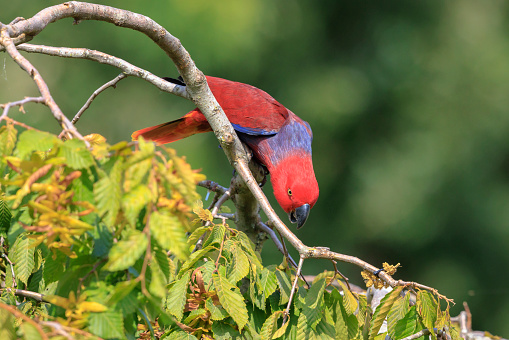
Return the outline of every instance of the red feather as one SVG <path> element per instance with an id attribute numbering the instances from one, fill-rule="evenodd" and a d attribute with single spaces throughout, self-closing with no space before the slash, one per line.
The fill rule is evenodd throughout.
<path id="1" fill-rule="evenodd" d="M 250 146 L 258 160 L 267 167 L 271 175 L 275 197 L 283 209 L 289 213 L 304 205 L 313 206 L 317 200 L 319 191 L 312 164 L 311 155 L 312 132 L 308 124 L 302 120 L 265 92 L 253 86 L 218 78 L 207 76 L 208 85 L 230 121 L 239 134 L 242 141 Z M 170 122 L 136 131 L 132 135 L 133 141 L 141 137 L 159 144 L 170 143 L 195 134 L 212 131 L 210 126 L 200 110 L 196 108 L 181 118 Z"/>

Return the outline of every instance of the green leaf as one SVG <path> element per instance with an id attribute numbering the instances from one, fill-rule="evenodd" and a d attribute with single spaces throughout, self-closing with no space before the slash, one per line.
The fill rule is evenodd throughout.
<path id="1" fill-rule="evenodd" d="M 107 298 L 105 304 L 108 306 L 113 306 L 130 294 L 133 290 L 138 284 L 139 283 L 134 280 L 130 280 L 132 281 L 125 281 L 117 283 L 116 285 L 111 292 L 111 293 Z"/>
<path id="2" fill-rule="evenodd" d="M 421 318 L 424 325 L 429 330 L 433 330 L 434 327 L 437 320 L 438 310 L 439 306 L 433 295 L 429 292 L 420 290 L 417 294 L 416 303 L 418 313 Z M 436 336 L 434 332 L 431 332 L 434 339 L 436 339 Z"/>
<path id="3" fill-rule="evenodd" d="M 217 340 L 226 340 L 237 339 L 240 335 L 240 333 L 234 329 L 229 325 L 222 322 L 214 322 L 211 327 L 214 335 L 214 339 Z"/>
<path id="4" fill-rule="evenodd" d="M 147 207 L 148 203 L 152 201 L 152 193 L 149 188 L 145 185 L 138 185 L 131 190 L 123 196 L 121 201 L 122 209 L 127 220 L 131 225 L 135 227 L 138 216 L 143 209 Z"/>
<path id="5" fill-rule="evenodd" d="M 267 268 L 263 268 L 263 269 L 259 277 L 259 280 L 256 281 L 258 287 L 263 293 L 264 291 L 265 297 L 266 297 L 270 296 L 277 288 L 277 278 L 275 273 Z"/>
<path id="6" fill-rule="evenodd" d="M 0 127 L 0 156 L 3 155 L 10 156 L 15 146 L 17 134 L 17 131 L 13 124 L 8 124 Z"/>
<path id="7" fill-rule="evenodd" d="M 149 292 L 158 297 L 161 298 L 165 297 L 167 291 L 166 287 L 168 278 L 165 275 L 161 269 L 157 261 L 151 261 L 149 268 L 150 268 L 151 276 L 149 287 Z M 154 260 L 156 256 L 154 251 L 151 256 Z"/>
<path id="8" fill-rule="evenodd" d="M 98 181 L 94 185 L 94 193 L 96 201 L 96 205 L 99 213 L 104 218 L 104 222 L 109 226 L 113 226 L 115 224 L 120 207 L 121 197 L 121 187 L 120 183 L 121 179 L 121 160 L 117 160 L 113 166 L 109 175 L 105 175 Z"/>
<path id="9" fill-rule="evenodd" d="M 261 338 L 263 340 L 269 340 L 273 338 L 273 336 L 277 329 L 277 320 L 282 316 L 283 312 L 279 311 L 278 311 L 269 316 L 264 323 L 260 332 Z"/>
<path id="10" fill-rule="evenodd" d="M 134 265 L 134 264 L 146 250 L 148 241 L 146 235 L 137 230 L 132 230 L 121 240 L 114 244 L 109 253 L 109 258 L 104 268 L 105 270 L 112 271 L 118 271 L 126 269 Z"/>
<path id="11" fill-rule="evenodd" d="M 176 330 L 178 331 L 173 331 L 166 337 L 162 338 L 162 340 L 199 340 L 193 335 L 180 330 Z"/>
<path id="12" fill-rule="evenodd" d="M 123 320 L 123 316 L 121 312 L 111 311 L 108 311 L 100 313 L 91 313 L 88 319 L 89 323 L 89 329 L 93 334 L 103 338 L 124 338 L 123 330 L 124 328 Z"/>
<path id="13" fill-rule="evenodd" d="M 307 340 L 316 339 L 316 336 L 314 330 L 308 326 L 308 322 L 305 314 L 301 313 L 298 319 L 297 328 L 297 334 L 296 339 L 299 340 Z"/>
<path id="14" fill-rule="evenodd" d="M 189 252 L 187 245 L 187 240 L 185 235 L 186 231 L 179 219 L 175 216 L 167 213 L 156 211 L 151 214 L 149 224 L 151 233 L 161 247 L 168 249 L 180 259 L 184 260 L 188 258 Z"/>
<path id="15" fill-rule="evenodd" d="M 226 230 L 224 226 L 222 225 L 217 225 L 219 226 L 214 226 L 209 236 L 205 241 L 203 244 L 203 248 L 204 248 L 210 245 L 220 245 L 223 241 L 225 234 Z"/>
<path id="16" fill-rule="evenodd" d="M 409 336 L 421 330 L 418 323 L 418 317 L 415 306 L 412 306 L 409 310 L 405 317 L 399 320 L 396 324 L 394 331 L 394 339 L 401 339 Z"/>
<path id="17" fill-rule="evenodd" d="M 358 307 L 358 301 L 356 297 L 354 295 L 341 280 L 337 280 L 343 291 L 343 305 L 345 309 L 345 311 L 349 314 L 354 314 Z"/>
<path id="18" fill-rule="evenodd" d="M 186 296 L 188 284 L 190 277 L 190 273 L 188 270 L 181 278 L 175 282 L 171 288 L 167 297 L 166 303 L 166 307 L 169 313 L 173 315 L 180 321 L 183 315 L 183 311 L 186 301 Z"/>
<path id="19" fill-rule="evenodd" d="M 213 280 L 220 302 L 223 307 L 229 314 L 237 324 L 240 331 L 244 327 L 248 320 L 248 316 L 245 302 L 237 287 L 233 286 L 220 272 L 213 275 Z"/>
<path id="20" fill-rule="evenodd" d="M 211 314 L 211 319 L 214 320 L 222 320 L 227 317 L 228 317 L 228 314 L 225 309 L 221 306 L 216 306 L 213 301 L 212 298 L 208 298 L 205 302 L 205 306 L 207 309 Z"/>
<path id="21" fill-rule="evenodd" d="M 302 312 L 306 315 L 308 326 L 315 330 L 317 325 L 320 321 L 322 317 L 324 305 L 324 300 L 325 278 L 322 278 L 311 286 L 306 295 L 305 300 L 304 308 Z"/>
<path id="22" fill-rule="evenodd" d="M 15 153 L 19 158 L 23 159 L 34 151 L 47 151 L 52 148 L 56 145 L 61 145 L 63 142 L 56 136 L 52 134 L 46 132 L 34 130 L 27 130 L 20 134 Z"/>
<path id="23" fill-rule="evenodd" d="M 190 269 L 201 259 L 208 253 L 214 249 L 214 248 L 210 246 L 199 250 L 195 252 L 190 255 L 188 260 L 183 264 L 179 272 L 179 276 L 183 273 L 187 272 Z"/>
<path id="24" fill-rule="evenodd" d="M 17 338 L 16 333 L 14 327 L 14 318 L 12 314 L 8 311 L 0 308 L 0 339 L 5 340 L 13 340 Z"/>
<path id="25" fill-rule="evenodd" d="M 70 168 L 74 169 L 78 169 L 87 168 L 95 164 L 94 158 L 91 153 L 87 148 L 84 142 L 78 139 L 71 139 L 64 142 L 59 149 L 58 156 L 66 159 L 66 163 Z"/>
<path id="26" fill-rule="evenodd" d="M 391 291 L 382 298 L 372 317 L 371 322 L 370 328 L 369 339 L 372 340 L 378 333 L 383 323 L 392 307 L 394 303 L 400 296 L 400 294 L 404 287 L 402 286 L 398 286 Z"/>
<path id="27" fill-rule="evenodd" d="M 279 271 L 281 270 L 276 270 L 275 274 L 280 288 L 280 294 L 281 294 L 279 303 L 280 305 L 285 304 L 289 301 L 289 298 L 291 290 L 292 285 L 290 281 L 285 272 Z"/>
<path id="28" fill-rule="evenodd" d="M 158 247 L 153 247 L 154 255 L 154 259 L 155 259 L 167 282 L 169 282 L 169 281 L 173 275 L 173 272 L 171 272 L 170 267 L 170 261 L 171 261 L 168 257 L 167 253 L 165 251 Z"/>
<path id="29" fill-rule="evenodd" d="M 0 193 L 0 236 L 6 237 L 9 231 L 11 222 L 12 215 L 10 210 L 5 199 L 5 195 L 2 193 Z"/>
<path id="30" fill-rule="evenodd" d="M 228 265 L 227 278 L 231 283 L 236 284 L 240 280 L 247 276 L 249 273 L 250 264 L 248 258 L 243 251 L 239 245 L 235 242 L 228 240 L 225 244 L 225 249 L 231 253 L 232 257 L 231 261 L 229 261 Z"/>
<path id="31" fill-rule="evenodd" d="M 31 324 L 27 322 L 23 322 L 20 326 L 21 329 L 23 333 L 26 340 L 37 340 L 42 339 L 42 338 L 38 330 Z"/>
<path id="32" fill-rule="evenodd" d="M 407 293 L 404 297 L 401 297 L 395 301 L 387 317 L 387 325 L 388 333 L 392 338 L 394 335 L 394 329 L 397 323 L 400 319 L 404 318 L 406 314 L 409 310 L 410 306 L 409 307 L 410 294 Z"/>
<path id="33" fill-rule="evenodd" d="M 316 332 L 317 336 L 321 339 L 329 339 L 333 340 L 336 339 L 335 334 L 335 329 L 333 325 L 331 323 L 327 322 L 326 318 L 322 318 L 318 324 L 316 326 Z"/>
<path id="34" fill-rule="evenodd" d="M 35 255 L 35 248 L 33 245 L 35 242 L 35 240 L 28 238 L 26 233 L 22 233 L 24 234 L 19 235 L 11 251 L 12 255 L 11 261 L 15 263 L 14 267 L 16 278 L 22 282 L 26 285 L 31 274 L 35 266 L 34 253 Z"/>

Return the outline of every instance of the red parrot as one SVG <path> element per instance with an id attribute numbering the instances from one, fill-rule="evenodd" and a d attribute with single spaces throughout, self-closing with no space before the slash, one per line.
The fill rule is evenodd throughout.
<path id="1" fill-rule="evenodd" d="M 275 197 L 279 204 L 288 215 L 291 222 L 297 224 L 297 229 L 303 226 L 309 215 L 310 210 L 318 199 L 319 191 L 313 168 L 311 144 L 313 136 L 309 124 L 301 119 L 277 101 L 267 93 L 250 85 L 214 77 L 206 76 L 207 82 L 212 92 L 236 131 L 241 141 L 250 147 L 256 160 L 267 168 L 270 175 Z M 179 119 L 159 125 L 139 130 L 131 134 L 134 141 L 141 135 L 144 139 L 154 141 L 158 144 L 170 143 L 195 134 L 212 131 L 211 127 L 200 110 L 196 108 Z M 170 78 L 163 78 L 173 83 L 184 86 L 183 81 Z"/>

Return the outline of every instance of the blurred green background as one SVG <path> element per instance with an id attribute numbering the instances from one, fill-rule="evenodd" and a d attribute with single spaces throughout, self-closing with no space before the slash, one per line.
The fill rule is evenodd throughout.
<path id="1" fill-rule="evenodd" d="M 472 310 L 474 328 L 509 337 L 509 298 L 508 289 L 509 249 L 509 4 L 505 1 L 373 1 L 361 3 L 332 0 L 309 0 L 137 1 L 102 1 L 102 3 L 148 15 L 180 39 L 203 73 L 248 83 L 263 89 L 311 124 L 314 132 L 313 157 L 321 195 L 305 227 L 296 233 L 308 246 L 318 245 L 363 259 L 379 267 L 383 261 L 402 264 L 395 277 L 432 286 L 457 302 L 451 314 L 456 316 L 465 300 Z M 194 107 L 187 101 L 160 91 L 137 78 L 128 78 L 99 96 L 77 125 L 83 134 L 99 132 L 112 143 L 130 139 L 131 131 L 177 118 Z M 178 76 L 172 62 L 146 36 L 105 23 L 83 22 L 77 26 L 69 19 L 50 25 L 32 43 L 96 49 L 115 55 L 161 76 Z M 89 61 L 31 55 L 27 56 L 38 67 L 64 112 L 71 118 L 95 89 L 119 74 L 118 70 Z M 196 168 L 201 168 L 208 178 L 227 186 L 232 171 L 212 134 L 203 134 L 172 145 Z M 33 83 L 7 55 L 0 53 L 0 103 L 38 94 Z M 1 6 L 0 21 L 7 23 L 18 16 L 30 17 L 43 8 L 60 2 L 28 0 L 4 2 Z M 26 115 L 12 111 L 11 117 L 57 133 L 58 127 L 46 108 L 29 103 Z M 326 260 L 308 260 L 303 268 L 307 275 L 333 268 Z M 279 263 L 282 257 L 268 241 L 263 252 L 265 264 Z M 342 263 L 338 268 L 355 283 L 362 284 L 358 268 Z M 273 202 L 272 189 L 268 186 L 264 190 Z M 277 208 L 284 221 L 288 220 L 281 209 Z"/>

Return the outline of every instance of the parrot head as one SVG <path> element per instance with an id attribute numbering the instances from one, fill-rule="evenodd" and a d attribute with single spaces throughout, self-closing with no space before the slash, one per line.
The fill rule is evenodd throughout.
<path id="1" fill-rule="evenodd" d="M 288 215 L 291 223 L 297 223 L 297 229 L 301 228 L 307 220 L 310 210 L 317 201 L 319 194 L 318 184 L 316 180 L 310 156 L 304 157 L 301 155 L 294 155 L 283 160 L 270 171 L 272 186 L 273 184 L 274 195 L 279 204 Z"/>

